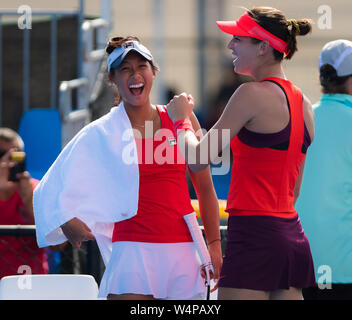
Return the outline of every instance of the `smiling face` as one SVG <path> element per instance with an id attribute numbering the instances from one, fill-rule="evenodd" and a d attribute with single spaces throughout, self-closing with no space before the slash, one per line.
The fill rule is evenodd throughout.
<path id="1" fill-rule="evenodd" d="M 252 75 L 257 63 L 258 54 L 259 50 L 258 44 L 253 42 L 250 37 L 244 37 L 234 36 L 230 41 L 226 47 L 232 51 L 234 71 L 237 73 L 245 75 Z"/>
<path id="2" fill-rule="evenodd" d="M 137 52 L 131 51 L 125 58 L 119 67 L 115 69 L 111 79 L 117 86 L 122 99 L 125 104 L 135 106 L 142 106 L 140 105 L 150 104 L 149 97 L 155 75 L 155 72 L 149 62 Z"/>

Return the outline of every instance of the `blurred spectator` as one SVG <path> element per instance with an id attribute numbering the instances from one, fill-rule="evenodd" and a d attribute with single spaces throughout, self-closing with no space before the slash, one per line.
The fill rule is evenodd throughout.
<path id="1" fill-rule="evenodd" d="M 24 144 L 19 135 L 11 129 L 7 128 L 0 128 L 0 225 L 30 225 L 34 224 L 34 217 L 32 203 L 33 190 L 39 181 L 31 178 L 28 172 L 18 172 L 14 179 L 10 175 L 11 168 L 14 168 L 14 163 L 11 159 L 12 152 L 23 150 Z M 0 278 L 10 275 L 15 275 L 18 273 L 25 273 L 40 274 L 47 273 L 47 265 L 43 249 L 38 249 L 35 236 L 25 236 L 21 237 L 9 236 L 0 236 Z"/>
<path id="2" fill-rule="evenodd" d="M 310 242 L 315 268 L 317 282 L 320 286 L 304 290 L 304 298 L 316 300 L 329 299 L 352 299 L 352 147 L 352 42 L 345 40 L 337 40 L 327 43 L 323 48 L 319 58 L 320 78 L 323 94 L 320 100 L 314 107 L 316 131 L 314 141 L 307 156 L 301 192 L 296 205 L 297 211 L 301 213 L 302 225 Z"/>

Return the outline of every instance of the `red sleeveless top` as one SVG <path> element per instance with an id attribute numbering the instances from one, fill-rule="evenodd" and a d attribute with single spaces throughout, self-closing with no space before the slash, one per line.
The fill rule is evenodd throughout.
<path id="1" fill-rule="evenodd" d="M 279 150 L 268 148 L 257 148 L 249 146 L 241 142 L 237 136 L 231 141 L 231 147 L 233 155 L 233 162 L 229 192 L 226 210 L 230 215 L 262 215 L 289 218 L 297 216 L 294 206 L 294 189 L 299 172 L 300 166 L 305 156 L 301 151 L 304 135 L 303 101 L 301 91 L 290 82 L 281 78 L 270 77 L 262 80 L 270 80 L 279 84 L 283 89 L 287 95 L 290 113 L 291 123 L 291 129 L 288 150 Z"/>
<path id="2" fill-rule="evenodd" d="M 120 222 L 115 223 L 113 234 L 112 241 L 129 241 L 163 243 L 191 242 L 192 238 L 183 216 L 194 211 L 191 202 L 186 177 L 186 163 L 181 151 L 178 147 L 176 139 L 174 135 L 173 124 L 166 111 L 166 107 L 162 106 L 156 106 L 161 119 L 161 128 L 153 138 L 140 139 L 136 139 L 140 179 L 138 208 L 136 216 Z"/>

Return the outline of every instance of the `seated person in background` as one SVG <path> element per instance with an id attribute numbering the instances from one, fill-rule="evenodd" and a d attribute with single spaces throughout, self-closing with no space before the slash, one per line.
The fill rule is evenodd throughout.
<path id="1" fill-rule="evenodd" d="M 32 203 L 33 191 L 39 181 L 31 178 L 28 172 L 17 173 L 13 182 L 10 179 L 10 170 L 15 164 L 11 159 L 11 154 L 15 151 L 22 151 L 25 146 L 20 136 L 14 131 L 8 128 L 0 128 L 0 225 L 30 225 L 34 224 L 34 216 Z M 47 273 L 47 264 L 44 250 L 37 247 L 35 236 L 16 237 L 12 236 L 0 236 L 0 278 L 10 275 L 15 275 L 19 273 L 34 274 L 42 274 Z"/>

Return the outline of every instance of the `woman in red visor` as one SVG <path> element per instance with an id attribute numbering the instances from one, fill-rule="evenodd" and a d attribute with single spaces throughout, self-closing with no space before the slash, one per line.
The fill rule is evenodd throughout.
<path id="1" fill-rule="evenodd" d="M 309 243 L 294 207 L 300 189 L 304 167 L 304 161 L 307 150 L 314 137 L 314 117 L 310 101 L 301 91 L 287 79 L 282 67 L 282 59 L 290 59 L 297 50 L 296 37 L 308 34 L 313 26 L 309 19 L 287 20 L 282 12 L 273 8 L 260 7 L 249 10 L 236 21 L 218 21 L 217 24 L 223 32 L 233 35 L 227 47 L 232 51 L 234 72 L 251 76 L 255 81 L 243 84 L 234 92 L 220 118 L 199 143 L 190 127 L 189 116 L 193 108 L 193 98 L 184 93 L 174 98 L 168 106 L 168 113 L 173 121 L 179 144 L 185 143 L 187 152 L 186 157 L 191 169 L 195 171 L 202 169 L 208 163 L 213 161 L 224 148 L 230 143 L 234 159 L 226 211 L 229 213 L 227 246 L 220 278 L 218 299 L 302 299 L 302 288 L 315 285 L 314 268 Z M 209 138 L 216 133 L 217 141 Z"/>

